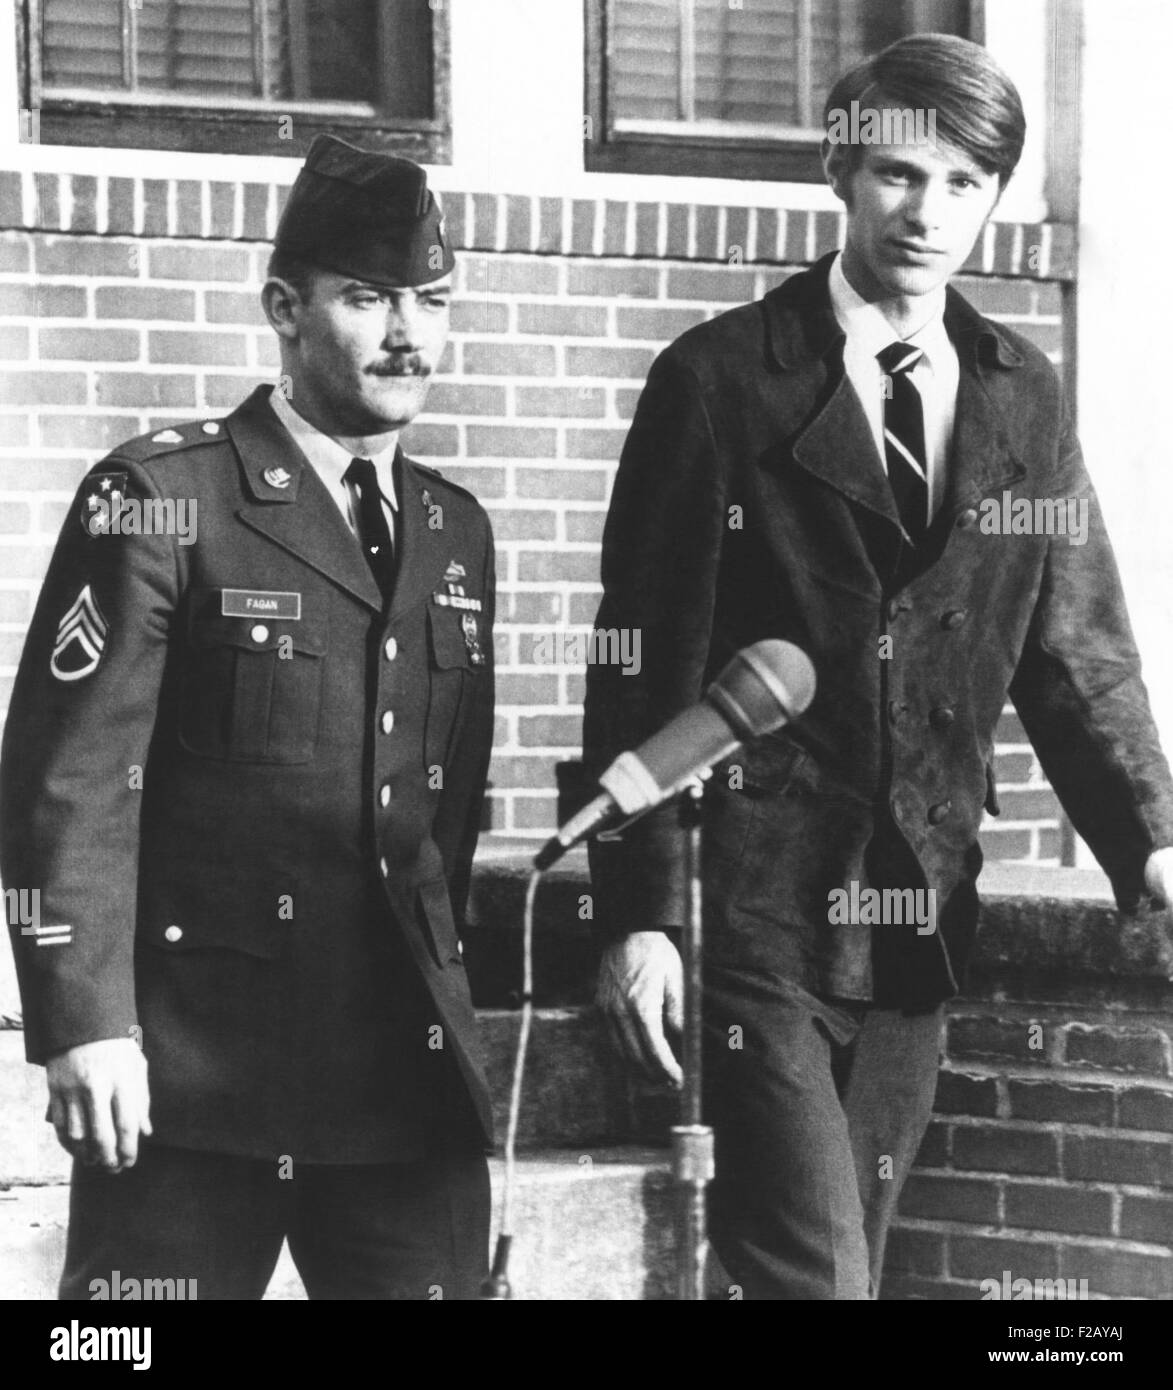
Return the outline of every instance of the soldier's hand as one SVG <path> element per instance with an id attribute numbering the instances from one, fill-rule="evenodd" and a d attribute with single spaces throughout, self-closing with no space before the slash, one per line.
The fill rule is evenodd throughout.
<path id="1" fill-rule="evenodd" d="M 681 1088 L 683 1080 L 681 1068 L 668 1041 L 664 1024 L 679 1037 L 683 1024 L 683 972 L 680 954 L 666 935 L 659 931 L 639 931 L 609 945 L 602 956 L 596 1000 L 622 1053 L 651 1079 Z"/>
<path id="2" fill-rule="evenodd" d="M 140 1135 L 151 1135 L 146 1058 L 133 1038 L 116 1038 L 83 1044 L 50 1058 L 46 1066 L 49 1095 L 48 1118 L 54 1127 L 59 1141 L 70 1154 L 89 1165 L 98 1165 L 112 1173 L 135 1165 Z"/>

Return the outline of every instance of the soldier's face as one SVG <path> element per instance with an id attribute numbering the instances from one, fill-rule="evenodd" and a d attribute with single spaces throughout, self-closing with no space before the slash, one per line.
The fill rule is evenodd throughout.
<path id="1" fill-rule="evenodd" d="M 859 162 L 852 173 L 831 178 L 833 188 L 847 205 L 848 214 L 843 269 L 850 282 L 864 298 L 912 298 L 933 292 L 963 265 L 999 198 L 998 176 L 984 171 L 968 155 L 947 145 L 901 144 L 862 146 Z"/>
<path id="2" fill-rule="evenodd" d="M 324 270 L 315 276 L 311 295 L 293 308 L 298 378 L 292 384 L 291 403 L 329 433 L 354 436 L 380 433 L 403 428 L 419 414 L 447 342 L 450 321 L 451 275 L 419 288 L 387 289 Z"/>

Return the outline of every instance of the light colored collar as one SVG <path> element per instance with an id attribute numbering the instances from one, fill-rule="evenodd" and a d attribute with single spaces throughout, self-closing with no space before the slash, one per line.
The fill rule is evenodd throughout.
<path id="1" fill-rule="evenodd" d="M 873 357 L 898 338 L 891 324 L 875 305 L 864 300 L 850 284 L 842 270 L 842 256 L 840 252 L 830 267 L 828 286 L 835 316 L 854 350 Z M 945 289 L 943 285 L 925 300 L 925 316 L 918 328 L 906 336 L 904 340 L 922 349 L 930 366 L 941 363 L 953 349 L 944 326 Z"/>
<path id="2" fill-rule="evenodd" d="M 276 415 L 319 475 L 329 484 L 342 489 L 344 476 L 354 456 L 335 440 L 305 420 L 293 407 L 281 392 L 275 389 L 269 394 L 269 402 Z M 394 491 L 392 465 L 398 444 L 394 443 L 370 458 L 375 465 L 381 491 L 392 508 L 398 511 L 398 500 Z"/>

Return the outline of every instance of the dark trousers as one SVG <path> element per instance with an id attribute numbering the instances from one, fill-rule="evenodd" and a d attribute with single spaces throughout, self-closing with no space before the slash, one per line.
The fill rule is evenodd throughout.
<path id="1" fill-rule="evenodd" d="M 938 1068 L 942 1008 L 911 1015 L 859 1003 L 822 1001 L 765 968 L 706 964 L 705 1117 L 715 1128 L 716 1178 L 710 1193 L 711 1240 L 740 1296 L 749 1299 L 864 1299 L 877 1296 L 888 1228 L 900 1193 L 930 1118 Z"/>
<path id="2" fill-rule="evenodd" d="M 473 1299 L 487 1271 L 490 1204 L 487 1160 L 479 1153 L 440 1154 L 422 1163 L 338 1166 L 297 1164 L 282 1178 L 277 1163 L 165 1147 L 147 1143 L 133 1169 L 113 1175 L 74 1163 L 66 1260 L 59 1293 L 60 1299 L 92 1299 L 91 1281 L 119 1279 L 195 1280 L 197 1299 L 259 1300 L 272 1276 L 285 1237 L 310 1299 Z"/>

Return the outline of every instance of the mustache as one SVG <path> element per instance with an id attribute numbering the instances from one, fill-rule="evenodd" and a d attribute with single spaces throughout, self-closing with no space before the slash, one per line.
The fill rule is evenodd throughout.
<path id="1" fill-rule="evenodd" d="M 426 377 L 432 375 L 432 365 L 424 354 L 417 352 L 406 352 L 382 362 L 374 364 L 367 369 L 370 374 L 383 377 L 405 377 L 409 376 Z"/>

